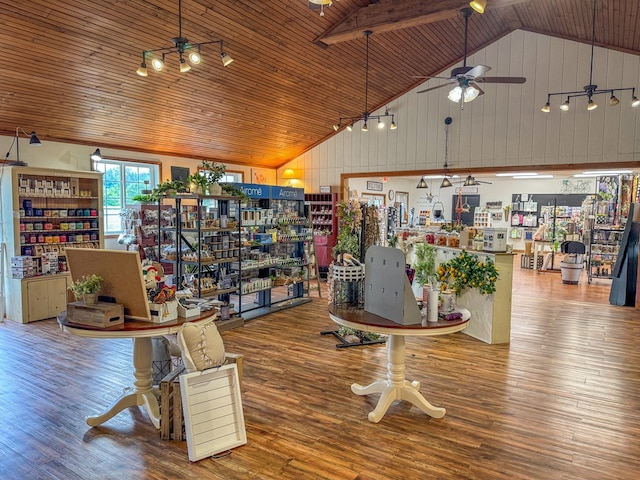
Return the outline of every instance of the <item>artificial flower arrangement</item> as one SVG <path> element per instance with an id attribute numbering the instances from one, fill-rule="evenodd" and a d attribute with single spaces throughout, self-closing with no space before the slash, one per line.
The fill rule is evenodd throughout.
<path id="1" fill-rule="evenodd" d="M 336 207 L 338 223 L 337 245 L 333 248 L 334 256 L 343 253 L 349 253 L 357 258 L 360 258 L 360 239 L 359 234 L 362 223 L 363 215 L 360 203 L 356 200 L 340 201 Z"/>
<path id="2" fill-rule="evenodd" d="M 499 274 L 493 261 L 489 258 L 481 262 L 477 256 L 469 253 L 463 249 L 460 254 L 450 260 L 439 265 L 437 269 L 437 274 L 441 284 L 441 290 L 445 290 L 449 289 L 454 291 L 456 295 L 460 295 L 466 288 L 476 288 L 483 294 L 493 294 L 496 290 L 496 284 Z"/>

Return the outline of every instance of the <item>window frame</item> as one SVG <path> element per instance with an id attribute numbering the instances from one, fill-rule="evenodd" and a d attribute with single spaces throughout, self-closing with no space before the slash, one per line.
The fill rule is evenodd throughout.
<path id="1" fill-rule="evenodd" d="M 126 170 L 127 166 L 132 167 L 139 167 L 143 165 L 149 165 L 152 171 L 151 180 L 149 186 L 150 189 L 154 188 L 162 179 L 162 162 L 149 160 L 138 160 L 115 157 L 106 157 L 101 160 L 93 162 L 92 169 L 103 174 L 103 216 L 104 234 L 105 238 L 117 236 L 125 231 L 125 227 L 123 222 L 121 222 L 120 230 L 116 231 L 112 230 L 108 230 L 108 220 L 113 214 L 107 213 L 114 209 L 106 205 L 108 199 L 104 189 L 104 172 L 98 170 L 97 166 L 102 164 L 107 165 L 112 165 L 117 164 L 121 169 L 121 185 L 125 185 L 125 189 L 120 189 L 120 200 L 122 203 L 119 213 L 128 208 L 130 208 L 134 205 L 126 202 Z M 156 178 L 154 185 L 153 171 L 153 167 L 157 168 Z"/>

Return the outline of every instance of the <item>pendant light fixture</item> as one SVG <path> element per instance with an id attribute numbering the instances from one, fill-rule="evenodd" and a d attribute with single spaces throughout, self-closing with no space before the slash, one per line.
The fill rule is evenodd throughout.
<path id="1" fill-rule="evenodd" d="M 418 189 L 424 189 L 428 188 L 428 186 L 424 177 L 423 175 L 420 180 L 416 187 Z"/>
<path id="2" fill-rule="evenodd" d="M 140 76 L 144 77 L 148 76 L 147 63 L 147 58 L 151 55 L 161 53 L 161 57 L 152 57 L 151 65 L 154 70 L 160 71 L 164 68 L 166 55 L 177 53 L 179 57 L 178 63 L 180 72 L 185 73 L 191 70 L 191 66 L 200 64 L 202 59 L 201 54 L 201 47 L 205 45 L 216 44 L 220 44 L 220 55 L 221 61 L 224 67 L 228 66 L 234 60 L 224 51 L 223 44 L 223 40 L 214 40 L 198 43 L 190 43 L 188 39 L 182 35 L 182 0 L 178 0 L 178 36 L 171 39 L 174 45 L 172 46 L 142 51 L 142 62 L 136 72 Z M 188 63 L 184 57 L 186 55 L 189 61 Z"/>
<path id="3" fill-rule="evenodd" d="M 449 130 L 449 126 L 452 122 L 452 117 L 446 117 L 444 122 L 445 124 L 445 146 L 444 169 L 444 177 L 440 186 L 440 188 L 447 188 L 453 186 L 447 174 L 448 166 L 448 146 Z"/>
<path id="4" fill-rule="evenodd" d="M 591 52 L 589 84 L 583 87 L 583 91 L 576 91 L 548 93 L 547 101 L 541 108 L 541 112 L 548 113 L 551 111 L 551 96 L 566 96 L 566 101 L 558 107 L 563 111 L 569 111 L 571 106 L 570 102 L 571 98 L 587 96 L 588 98 L 586 109 L 591 112 L 599 106 L 592 97 L 601 94 L 610 94 L 609 105 L 612 106 L 619 104 L 619 99 L 615 96 L 615 92 L 631 91 L 631 99 L 630 106 L 636 108 L 640 105 L 640 101 L 635 94 L 635 87 L 631 87 L 610 89 L 598 89 L 598 86 L 593 83 L 593 71 L 595 40 L 596 12 L 596 6 L 597 0 L 593 0 Z"/>
<path id="5" fill-rule="evenodd" d="M 483 14 L 485 10 L 486 6 L 486 0 L 472 0 L 469 4 L 472 9 L 481 14 Z"/>
<path id="6" fill-rule="evenodd" d="M 363 119 L 363 123 L 361 130 L 365 132 L 368 131 L 368 124 L 370 120 L 377 120 L 377 125 L 379 129 L 383 129 L 385 125 L 384 119 L 390 117 L 391 119 L 390 129 L 394 131 L 397 127 L 394 118 L 394 114 L 389 113 L 388 106 L 385 110 L 385 113 L 380 115 L 371 115 L 368 109 L 368 97 L 369 75 L 369 38 L 373 32 L 368 30 L 363 32 L 366 39 L 365 75 L 365 111 L 361 116 L 355 117 L 341 117 L 338 123 L 333 125 L 333 129 L 337 131 L 344 125 L 348 131 L 352 131 L 353 125 Z"/>

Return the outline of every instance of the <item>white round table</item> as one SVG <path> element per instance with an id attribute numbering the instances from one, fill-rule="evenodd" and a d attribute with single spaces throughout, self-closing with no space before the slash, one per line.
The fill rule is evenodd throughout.
<path id="1" fill-rule="evenodd" d="M 66 310 L 57 316 L 57 320 L 62 330 L 73 335 L 92 338 L 133 338 L 133 355 L 134 379 L 132 391 L 121 395 L 106 411 L 98 415 L 86 417 L 86 423 L 92 427 L 101 425 L 126 408 L 137 406 L 142 406 L 146 410 L 151 421 L 156 428 L 160 429 L 160 416 L 158 402 L 154 392 L 153 385 L 152 365 L 153 359 L 151 338 L 176 333 L 187 320 L 182 317 L 165 323 L 157 323 L 127 320 L 122 324 L 105 328 L 101 328 L 79 325 L 71 323 L 67 320 Z M 197 318 L 188 320 L 192 323 L 202 323 L 210 321 L 213 315 L 209 313 Z"/>
<path id="2" fill-rule="evenodd" d="M 405 326 L 363 310 L 354 310 L 329 306 L 329 313 L 332 320 L 340 325 L 365 332 L 369 332 L 388 335 L 387 344 L 387 379 L 376 381 L 366 386 L 354 383 L 351 387 L 352 392 L 358 395 L 366 395 L 376 393 L 381 393 L 377 406 L 367 415 L 370 421 L 376 423 L 382 419 L 392 402 L 396 400 L 403 400 L 408 401 L 433 418 L 442 418 L 446 412 L 444 408 L 432 406 L 419 391 L 421 383 L 416 381 L 411 382 L 405 379 L 405 336 L 435 336 L 453 333 L 463 330 L 467 325 L 470 318 L 470 311 L 461 307 L 456 310 L 463 314 L 461 319 L 451 320 L 440 320 L 434 323 L 423 322 L 422 324 Z"/>

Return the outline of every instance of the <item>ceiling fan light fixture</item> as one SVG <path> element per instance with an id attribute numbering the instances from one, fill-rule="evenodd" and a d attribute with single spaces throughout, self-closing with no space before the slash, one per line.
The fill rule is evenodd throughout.
<path id="1" fill-rule="evenodd" d="M 451 102 L 458 103 L 462 97 L 462 87 L 458 86 L 455 87 L 449 91 L 448 98 Z"/>
<path id="2" fill-rule="evenodd" d="M 475 186 L 476 184 L 474 176 L 468 175 L 465 180 L 463 184 L 463 186 Z"/>
<path id="3" fill-rule="evenodd" d="M 477 98 L 479 94 L 479 90 L 472 86 L 467 86 L 464 90 L 463 94 L 464 102 L 467 103 L 472 101 L 476 98 Z"/>
<path id="4" fill-rule="evenodd" d="M 486 6 L 486 0 L 471 0 L 469 4 L 472 9 L 481 14 L 483 14 L 485 10 Z"/>
<path id="5" fill-rule="evenodd" d="M 598 105 L 592 100 L 594 99 L 589 98 L 587 105 L 587 107 L 586 107 L 588 111 L 592 111 L 596 109 L 597 109 Z"/>
<path id="6" fill-rule="evenodd" d="M 361 129 L 361 131 L 366 132 L 368 131 L 368 126 L 366 122 L 366 120 Z"/>
<path id="7" fill-rule="evenodd" d="M 424 189 L 428 188 L 428 186 L 423 176 L 421 178 L 416 187 L 418 189 Z"/>
<path id="8" fill-rule="evenodd" d="M 569 111 L 570 107 L 570 103 L 568 98 L 566 101 L 559 106 L 560 110 L 565 111 Z"/>

